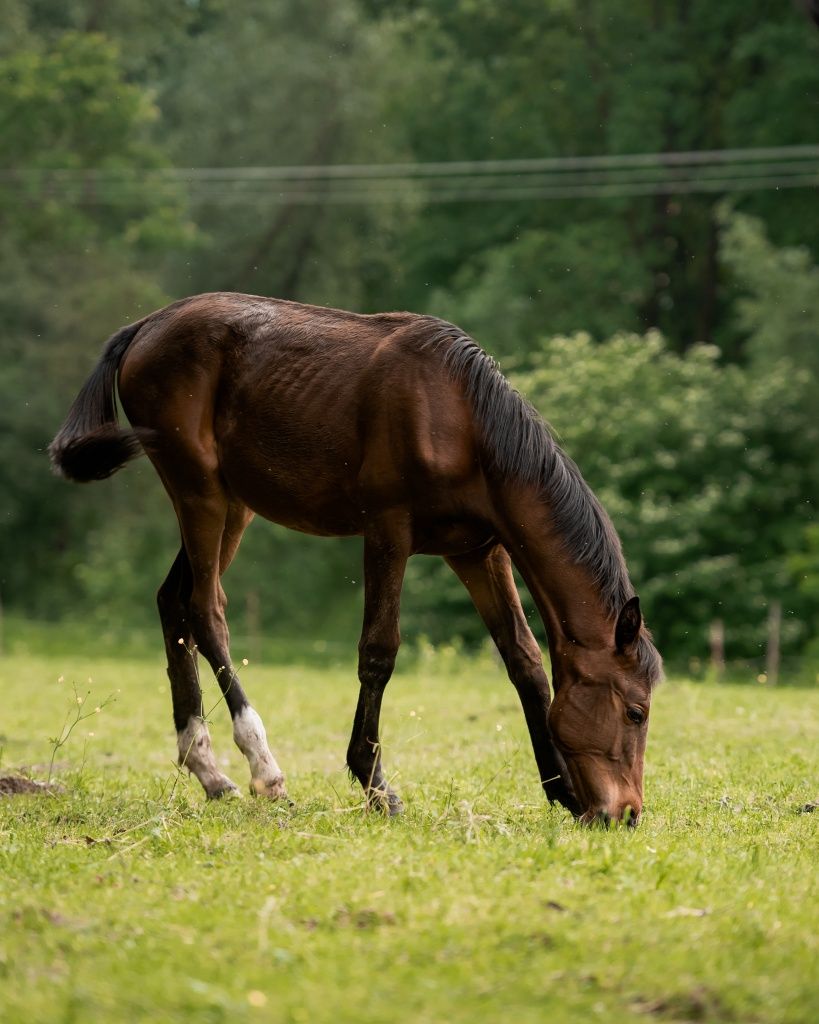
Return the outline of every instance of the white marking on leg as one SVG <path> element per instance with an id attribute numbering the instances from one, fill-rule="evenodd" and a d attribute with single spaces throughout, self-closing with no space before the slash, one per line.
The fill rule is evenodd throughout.
<path id="1" fill-rule="evenodd" d="M 238 790 L 234 783 L 218 769 L 206 722 L 198 717 L 189 719 L 187 726 L 177 734 L 180 766 L 186 768 L 195 775 L 205 790 L 208 797 L 212 799 L 228 794 L 238 795 Z"/>
<path id="2" fill-rule="evenodd" d="M 275 799 L 286 796 L 286 792 L 283 775 L 269 748 L 264 725 L 260 717 L 253 707 L 248 704 L 233 718 L 233 736 L 237 745 L 247 759 L 251 770 L 251 794 L 262 795 Z"/>

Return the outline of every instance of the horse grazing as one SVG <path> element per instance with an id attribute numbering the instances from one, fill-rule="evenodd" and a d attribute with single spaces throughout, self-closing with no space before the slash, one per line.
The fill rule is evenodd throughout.
<path id="1" fill-rule="evenodd" d="M 558 447 L 540 416 L 507 382 L 492 359 L 457 327 L 432 317 L 401 312 L 367 315 L 242 294 L 214 293 L 182 299 L 113 334 L 49 449 L 56 472 L 77 482 L 106 478 L 143 450 L 155 467 L 177 512 L 182 545 L 158 595 L 181 763 L 194 773 L 211 799 L 237 789 L 218 767 L 202 713 L 202 697 L 190 649 L 200 650 L 214 671 L 232 718 L 234 739 L 250 764 L 252 794 L 284 797 L 284 778 L 268 746 L 264 725 L 246 696 L 231 662 L 222 582 L 253 513 L 296 530 L 323 536 L 364 535 L 365 602 L 358 668 L 360 691 L 346 761 L 372 804 L 398 814 L 403 805 L 384 775 L 379 738 L 380 707 L 399 647 L 399 601 L 407 558 L 416 553 L 441 555 L 463 583 L 497 646 L 522 704 L 544 792 L 584 821 L 622 819 L 635 825 L 641 812 L 643 764 L 651 688 L 661 673 L 661 660 L 642 621 L 613 525 L 569 457 Z M 526 582 L 547 630 L 555 695 L 552 703 L 539 648 L 527 624 L 513 578 L 513 563 Z M 117 426 L 115 385 L 132 430 Z"/>

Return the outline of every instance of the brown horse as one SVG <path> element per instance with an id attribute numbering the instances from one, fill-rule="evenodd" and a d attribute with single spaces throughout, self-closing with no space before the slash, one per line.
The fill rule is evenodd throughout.
<path id="1" fill-rule="evenodd" d="M 113 334 L 49 449 L 56 471 L 78 482 L 107 477 L 144 449 L 174 504 L 183 544 L 158 595 L 181 760 L 213 798 L 237 788 L 218 768 L 202 713 L 202 697 L 190 649 L 197 647 L 213 668 L 233 719 L 234 739 L 251 764 L 251 792 L 275 798 L 285 795 L 283 775 L 269 749 L 263 724 L 245 696 L 230 660 L 221 575 L 230 564 L 253 513 L 311 535 L 364 536 L 365 609 L 359 652 L 360 693 L 346 760 L 371 802 L 397 814 L 403 807 L 382 770 L 379 725 L 381 701 L 399 648 L 399 601 L 406 561 L 413 553 L 441 554 L 465 586 L 491 634 L 521 700 L 544 791 L 586 821 L 621 819 L 635 825 L 641 812 L 643 763 L 651 691 L 662 664 L 642 621 L 614 528 L 572 461 L 557 447 L 540 415 L 511 387 L 485 351 L 452 324 L 411 313 L 363 315 L 254 296 L 218 292 L 181 300 Z M 513 578 L 513 563 L 527 583 L 547 630 L 555 693 L 552 705 L 538 646 L 527 624 Z M 118 427 L 114 394 L 118 376 L 119 398 L 133 430 Z"/>

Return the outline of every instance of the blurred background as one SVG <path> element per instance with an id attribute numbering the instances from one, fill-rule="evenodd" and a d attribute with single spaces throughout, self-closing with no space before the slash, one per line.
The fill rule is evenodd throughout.
<path id="1" fill-rule="evenodd" d="M 479 341 L 548 419 L 615 520 L 650 624 L 668 663 L 695 674 L 726 659 L 768 679 L 782 656 L 782 679 L 816 681 L 819 667 L 819 529 L 814 512 L 819 478 L 819 34 L 805 3 L 772 0 L 321 0 L 0 0 L 0 595 L 7 648 L 38 622 L 103 645 L 149 644 L 162 651 L 153 597 L 177 550 L 176 520 L 149 464 L 143 460 L 104 485 L 70 486 L 51 476 L 44 450 L 109 333 L 175 298 L 212 289 L 252 292 L 363 311 L 409 309 L 453 320 Z M 233 633 L 252 655 L 276 648 L 300 658 L 355 646 L 361 610 L 360 542 L 305 538 L 257 520 L 226 580 Z M 484 632 L 465 594 L 440 560 L 416 558 L 406 581 L 402 626 L 410 645 L 482 643 Z"/>

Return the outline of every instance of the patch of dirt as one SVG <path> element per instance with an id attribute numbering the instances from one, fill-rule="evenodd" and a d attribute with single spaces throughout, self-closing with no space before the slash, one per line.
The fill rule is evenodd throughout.
<path id="1" fill-rule="evenodd" d="M 395 915 L 391 912 L 381 912 L 372 908 L 364 908 L 354 911 L 346 907 L 340 907 L 334 914 L 333 922 L 338 927 L 352 927 L 358 930 L 370 930 L 383 925 L 393 925 L 397 922 Z"/>
<path id="2" fill-rule="evenodd" d="M 663 998 L 637 1000 L 631 1007 L 637 1012 L 684 1024 L 696 1024 L 707 1021 L 731 1021 L 735 1018 L 722 1003 L 716 994 L 703 987 L 699 986 L 686 993 L 681 993 Z"/>
<path id="3" fill-rule="evenodd" d="M 55 784 L 49 784 L 18 775 L 0 776 L 0 797 L 7 797 L 23 795 L 56 793 L 62 791 L 62 787 Z"/>

